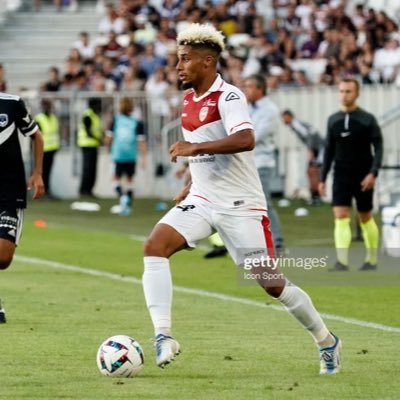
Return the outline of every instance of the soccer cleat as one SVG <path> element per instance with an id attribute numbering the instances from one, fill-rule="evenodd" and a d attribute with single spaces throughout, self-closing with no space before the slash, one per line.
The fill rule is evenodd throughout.
<path id="1" fill-rule="evenodd" d="M 375 270 L 377 269 L 377 265 L 376 264 L 372 264 L 369 262 L 365 262 L 359 269 L 359 271 L 368 271 Z"/>
<path id="2" fill-rule="evenodd" d="M 180 346 L 178 342 L 170 336 L 165 335 L 161 334 L 158 334 L 155 339 L 156 355 L 156 364 L 161 368 L 163 368 L 174 360 L 176 356 L 180 354 Z"/>
<path id="3" fill-rule="evenodd" d="M 339 372 L 341 367 L 341 353 L 342 343 L 340 339 L 332 333 L 331 333 L 335 340 L 335 344 L 330 347 L 324 347 L 319 349 L 320 357 L 320 374 L 334 374 Z"/>
<path id="4" fill-rule="evenodd" d="M 212 250 L 204 255 L 204 258 L 208 259 L 213 258 L 224 256 L 227 254 L 227 250 L 225 246 L 214 246 Z"/>
<path id="5" fill-rule="evenodd" d="M 348 271 L 349 269 L 350 268 L 346 265 L 341 263 L 342 262 L 337 261 L 334 267 L 330 268 L 328 271 L 332 272 L 339 271 Z"/>
<path id="6" fill-rule="evenodd" d="M 1 304 L 1 300 L 0 303 L 0 323 L 6 323 L 6 318 L 5 311 Z"/>

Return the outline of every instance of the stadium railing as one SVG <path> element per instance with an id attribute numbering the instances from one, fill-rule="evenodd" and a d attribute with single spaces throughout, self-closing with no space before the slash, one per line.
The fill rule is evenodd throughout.
<path id="1" fill-rule="evenodd" d="M 90 97 L 98 97 L 102 99 L 104 124 L 107 129 L 114 113 L 118 112 L 119 101 L 123 97 L 131 97 L 135 104 L 134 114 L 144 122 L 150 151 L 146 170 L 137 170 L 137 196 L 153 196 L 171 198 L 183 183 L 174 178 L 176 166 L 169 163 L 168 152 L 169 146 L 181 137 L 179 122 L 181 93 L 173 92 L 154 98 L 148 97 L 145 92 L 128 92 L 108 93 L 86 92 L 31 93 L 22 94 L 33 114 L 38 113 L 42 97 L 54 100 L 56 114 L 60 117 L 62 148 L 56 157 L 52 179 L 56 194 L 62 197 L 76 197 L 79 183 L 80 169 L 80 152 L 76 144 L 76 134 L 80 118 Z M 382 116 L 382 123 L 384 138 L 384 165 L 400 165 L 400 118 L 399 87 L 392 86 L 381 86 L 363 87 L 359 103 L 361 107 L 372 112 L 378 117 Z M 270 96 L 280 109 L 291 108 L 297 117 L 314 125 L 325 136 L 326 123 L 328 116 L 339 109 L 339 102 L 337 88 L 321 87 L 292 90 L 282 90 L 271 92 Z M 299 189 L 303 189 L 307 193 L 307 179 L 306 175 L 307 151 L 289 129 L 282 124 L 279 129 L 277 140 L 279 152 L 279 173 L 283 179 L 283 192 L 289 196 Z M 98 178 L 95 190 L 100 196 L 113 196 L 111 184 L 112 165 L 107 148 L 102 148 L 100 153 Z M 25 154 L 29 155 L 28 142 L 24 146 Z"/>

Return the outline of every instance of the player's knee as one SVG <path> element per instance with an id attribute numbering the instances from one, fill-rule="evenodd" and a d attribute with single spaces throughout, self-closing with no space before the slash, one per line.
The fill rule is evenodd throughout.
<path id="1" fill-rule="evenodd" d="M 285 287 L 277 286 L 269 286 L 265 288 L 265 291 L 271 296 L 275 298 L 278 298 L 281 294 L 284 288 Z"/>
<path id="2" fill-rule="evenodd" d="M 145 256 L 166 257 L 166 251 L 165 246 L 164 246 L 157 240 L 155 240 L 151 237 L 145 241 L 144 246 L 144 254 Z"/>
<path id="3" fill-rule="evenodd" d="M 11 264 L 12 260 L 12 257 L 6 256 L 0 256 L 0 270 L 4 270 L 8 268 Z"/>

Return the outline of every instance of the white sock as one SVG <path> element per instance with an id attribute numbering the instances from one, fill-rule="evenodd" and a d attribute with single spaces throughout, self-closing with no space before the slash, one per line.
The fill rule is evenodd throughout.
<path id="1" fill-rule="evenodd" d="M 172 281 L 168 259 L 161 257 L 144 257 L 144 271 L 142 280 L 144 293 L 146 302 L 153 324 L 156 336 L 157 334 L 171 335 L 171 316 L 172 294 Z"/>
<path id="2" fill-rule="evenodd" d="M 322 345 L 329 344 L 331 335 L 325 324 L 313 304 L 308 294 L 298 287 L 287 281 L 286 285 L 278 299 L 282 303 L 292 316 L 298 320 L 311 334 L 317 344 Z M 332 336 L 333 344 L 334 340 Z"/>

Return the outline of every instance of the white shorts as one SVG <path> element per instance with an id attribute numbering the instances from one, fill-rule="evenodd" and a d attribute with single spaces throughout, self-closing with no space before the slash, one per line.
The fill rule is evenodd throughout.
<path id="1" fill-rule="evenodd" d="M 269 229 L 269 220 L 266 211 L 262 210 L 232 210 L 219 207 L 211 203 L 206 200 L 193 195 L 190 195 L 178 205 L 171 209 L 159 222 L 160 223 L 169 225 L 184 237 L 189 247 L 194 248 L 199 241 L 209 236 L 216 231 L 219 233 L 229 253 L 237 265 L 241 265 L 246 258 L 256 255 L 273 256 L 274 252 L 274 247 L 271 233 Z"/>

